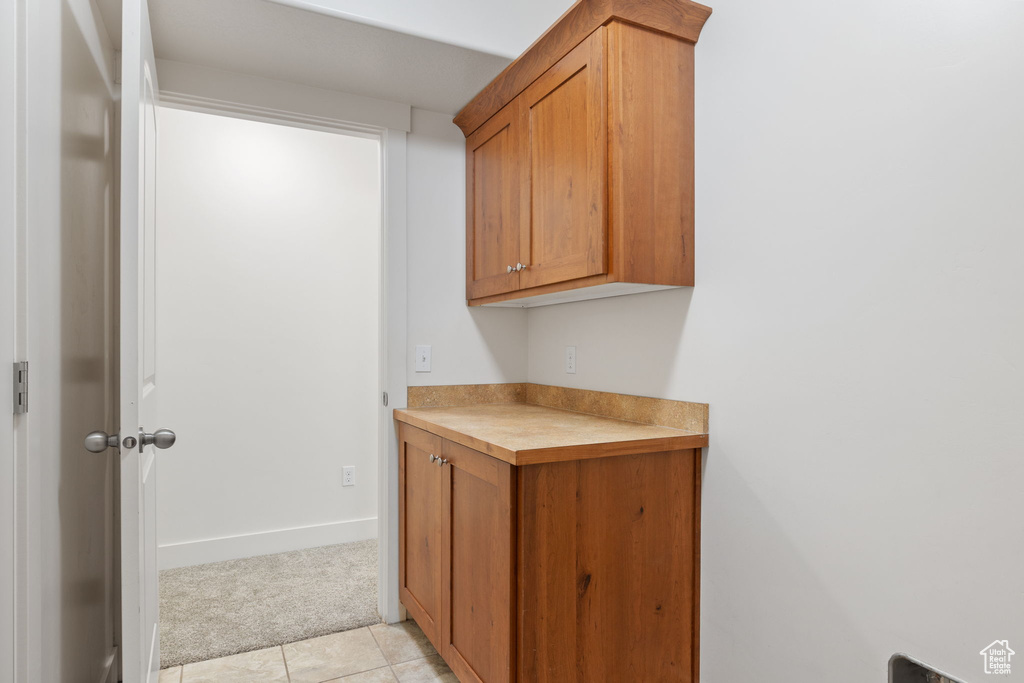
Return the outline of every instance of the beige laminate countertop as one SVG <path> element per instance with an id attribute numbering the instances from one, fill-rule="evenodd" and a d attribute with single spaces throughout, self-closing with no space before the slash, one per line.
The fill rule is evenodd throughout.
<path id="1" fill-rule="evenodd" d="M 515 465 L 524 465 L 630 454 L 701 448 L 708 445 L 707 434 L 592 415 L 525 403 L 502 403 L 464 406 L 396 409 L 395 419 Z"/>

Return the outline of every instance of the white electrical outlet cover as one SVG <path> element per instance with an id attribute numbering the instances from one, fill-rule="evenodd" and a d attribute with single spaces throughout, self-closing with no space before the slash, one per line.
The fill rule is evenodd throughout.
<path id="1" fill-rule="evenodd" d="M 431 345 L 416 345 L 415 362 L 415 372 L 431 372 Z"/>
<path id="2" fill-rule="evenodd" d="M 567 374 L 575 374 L 577 366 L 577 355 L 575 346 L 567 346 L 565 350 L 565 370 Z"/>

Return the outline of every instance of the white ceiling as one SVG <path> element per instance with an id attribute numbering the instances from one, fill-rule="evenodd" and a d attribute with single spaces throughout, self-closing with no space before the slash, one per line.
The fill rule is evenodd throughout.
<path id="1" fill-rule="evenodd" d="M 572 5 L 572 0 L 455 0 L 273 0 L 282 4 L 305 8 L 344 18 L 508 58 L 516 58 Z"/>
<path id="2" fill-rule="evenodd" d="M 454 114 L 511 61 L 507 58 L 346 19 L 332 15 L 265 0 L 149 0 L 156 57 L 399 102 L 439 112 Z M 96 0 L 115 46 L 120 46 L 120 0 Z"/>

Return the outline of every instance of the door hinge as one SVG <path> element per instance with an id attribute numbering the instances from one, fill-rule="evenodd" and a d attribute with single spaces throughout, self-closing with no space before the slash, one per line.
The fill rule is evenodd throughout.
<path id="1" fill-rule="evenodd" d="M 28 361 L 13 362 L 13 410 L 14 414 L 28 413 Z"/>
<path id="2" fill-rule="evenodd" d="M 383 402 L 383 406 L 387 407 L 388 403 L 388 394 L 387 392 L 383 392 L 383 399 L 382 397 Z"/>

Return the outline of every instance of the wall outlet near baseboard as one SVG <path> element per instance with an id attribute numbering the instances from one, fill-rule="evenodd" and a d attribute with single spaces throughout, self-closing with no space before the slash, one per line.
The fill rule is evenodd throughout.
<path id="1" fill-rule="evenodd" d="M 344 466 L 343 469 L 343 486 L 345 487 L 354 486 L 355 482 L 355 466 Z"/>
<path id="2" fill-rule="evenodd" d="M 576 374 L 577 361 L 576 346 L 565 346 L 565 372 L 568 374 Z"/>

